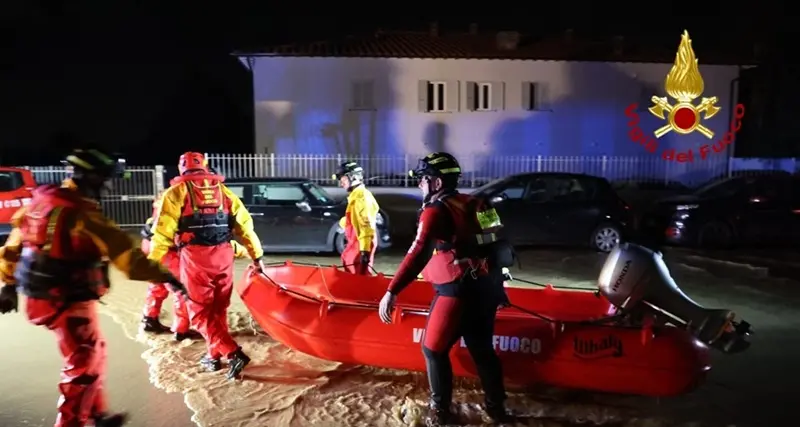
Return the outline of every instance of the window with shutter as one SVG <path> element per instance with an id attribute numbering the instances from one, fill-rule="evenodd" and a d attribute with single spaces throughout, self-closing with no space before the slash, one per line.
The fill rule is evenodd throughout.
<path id="1" fill-rule="evenodd" d="M 447 95 L 447 86 L 445 82 L 428 82 L 427 89 L 427 112 L 447 112 L 447 107 L 446 97 Z"/>
<path id="2" fill-rule="evenodd" d="M 539 90 L 538 83 L 532 82 L 523 82 L 521 91 L 522 107 L 524 110 L 533 111 L 540 110 L 539 99 L 540 95 Z"/>
<path id="3" fill-rule="evenodd" d="M 475 97 L 477 101 L 476 110 L 479 111 L 488 111 L 492 110 L 492 83 L 480 83 L 476 86 L 478 92 Z"/>

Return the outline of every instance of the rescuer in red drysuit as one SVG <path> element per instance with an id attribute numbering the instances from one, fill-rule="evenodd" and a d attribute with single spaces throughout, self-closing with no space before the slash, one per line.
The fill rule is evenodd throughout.
<path id="1" fill-rule="evenodd" d="M 493 339 L 495 317 L 498 307 L 508 303 L 502 283 L 501 267 L 514 261 L 508 259 L 511 248 L 498 239 L 496 233 L 503 226 L 494 208 L 479 199 L 457 192 L 456 187 L 462 171 L 454 156 L 437 151 L 420 160 L 417 168 L 410 173 L 419 178 L 424 200 L 416 237 L 400 266 L 380 304 L 379 313 L 383 322 L 392 323 L 391 313 L 396 296 L 422 272 L 423 277 L 434 285 L 436 295 L 432 301 L 422 342 L 431 391 L 431 411 L 428 422 L 434 425 L 450 424 L 455 421 L 450 409 L 452 397 L 452 369 L 448 352 L 461 336 L 475 363 L 485 393 L 486 413 L 496 422 L 507 422 L 513 418 L 505 410 L 504 402 L 506 398 L 500 361 L 494 350 Z"/>
<path id="2" fill-rule="evenodd" d="M 180 157 L 179 164 L 180 176 L 174 179 L 162 197 L 152 232 L 150 259 L 160 261 L 176 243 L 179 250 L 181 280 L 187 285 L 191 300 L 187 301 L 191 326 L 201 334 L 206 341 L 208 352 L 200 361 L 201 365 L 209 371 L 221 370 L 221 357 L 227 358 L 229 365 L 228 378 L 235 378 L 251 360 L 231 336 L 228 329 L 227 314 L 233 285 L 234 249 L 230 242 L 235 234 L 241 239 L 250 257 L 259 268 L 263 268 L 261 243 L 254 231 L 252 218 L 238 197 L 223 184 L 224 178 L 208 172 L 206 159 L 201 153 L 187 152 Z"/>
<path id="3" fill-rule="evenodd" d="M 159 319 L 163 303 L 169 295 L 168 287 L 163 283 L 150 283 L 148 286 L 143 310 L 142 331 L 157 334 L 166 333 L 171 330 L 163 325 Z M 175 297 L 173 306 L 174 314 L 172 329 L 176 341 L 199 338 L 200 334 L 189 328 L 189 317 L 185 302 L 182 298 Z M 151 230 L 157 208 L 162 195 L 163 191 L 153 201 L 153 215 L 146 222 L 141 231 L 141 249 L 147 255 L 150 251 L 150 240 L 152 236 Z M 180 276 L 179 267 L 179 257 L 176 249 L 172 249 L 162 258 L 162 263 L 174 276 Z"/>
<path id="4" fill-rule="evenodd" d="M 108 261 L 132 280 L 166 282 L 176 291 L 185 294 L 185 289 L 178 280 L 158 263 L 149 261 L 128 235 L 102 213 L 98 200 L 103 189 L 121 172 L 120 163 L 98 150 L 74 150 L 65 160 L 73 169 L 73 174 L 62 186 L 46 185 L 34 189 L 32 203 L 16 212 L 12 220 L 13 230 L 4 247 L 0 248 L 0 313 L 17 311 L 17 291 L 26 296 L 25 310 L 30 323 L 47 327 L 55 333 L 64 361 L 61 377 L 56 427 L 81 427 L 93 422 L 94 427 L 117 427 L 126 423 L 127 414 L 108 414 L 104 387 L 104 379 L 106 367 L 106 345 L 101 332 L 97 312 L 97 300 L 109 290 Z"/>
<path id="5" fill-rule="evenodd" d="M 346 211 L 339 224 L 345 231 L 346 245 L 342 253 L 341 258 L 345 271 L 355 274 L 367 275 L 373 263 L 378 244 L 377 218 L 380 208 L 372 193 L 365 186 L 363 180 L 363 168 L 355 162 L 349 161 L 341 164 L 332 178 L 339 181 L 340 186 L 348 192 Z"/>

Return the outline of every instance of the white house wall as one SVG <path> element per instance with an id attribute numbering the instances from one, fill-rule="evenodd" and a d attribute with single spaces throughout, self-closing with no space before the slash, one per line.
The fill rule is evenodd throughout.
<path id="1" fill-rule="evenodd" d="M 646 155 L 644 148 L 630 141 L 625 108 L 633 102 L 645 103 L 653 94 L 664 95 L 663 81 L 670 68 L 669 64 L 603 63 L 540 61 L 433 59 L 297 58 L 261 57 L 253 63 L 257 152 L 381 155 L 416 154 L 440 148 L 461 156 L 474 154 L 517 155 Z M 716 133 L 714 141 L 720 140 L 729 124 L 731 109 L 731 83 L 739 74 L 736 66 L 704 66 L 699 66 L 705 82 L 704 96 L 716 96 L 723 111 L 703 124 Z M 446 113 L 420 113 L 419 81 L 446 81 L 450 92 L 457 81 L 459 106 Z M 468 110 L 465 92 L 468 82 L 490 82 L 504 84 L 504 99 L 500 111 L 478 112 Z M 708 144 L 710 140 L 696 132 L 687 136 L 668 134 L 659 140 L 659 151 L 669 147 L 684 149 Z M 372 111 L 352 111 L 353 81 L 372 81 Z M 536 82 L 539 107 L 536 112 L 523 109 L 523 82 Z M 639 107 L 640 125 L 647 134 L 666 123 L 646 112 L 648 105 Z"/>

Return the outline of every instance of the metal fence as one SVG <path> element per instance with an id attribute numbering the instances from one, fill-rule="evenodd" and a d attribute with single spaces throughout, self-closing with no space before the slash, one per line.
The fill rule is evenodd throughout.
<path id="1" fill-rule="evenodd" d="M 738 170 L 782 170 L 792 173 L 800 172 L 800 159 L 729 159 L 697 160 L 692 163 L 669 162 L 656 157 L 575 156 L 473 156 L 460 159 L 465 169 L 462 187 L 476 187 L 496 178 L 518 173 L 533 172 L 560 172 L 583 173 L 603 177 L 613 181 L 641 181 L 670 184 L 677 183 L 694 186 L 714 178 L 728 176 Z M 365 169 L 370 186 L 414 187 L 416 183 L 407 178 L 407 173 L 422 155 L 378 156 L 242 154 L 206 154 L 210 164 L 221 174 L 230 179 L 264 177 L 304 177 L 325 185 L 334 185 L 330 177 L 342 161 L 357 160 Z M 101 203 L 106 213 L 124 227 L 139 227 L 151 214 L 152 202 L 163 188 L 167 178 L 163 165 L 129 167 L 131 178 L 115 180 L 113 190 L 102 198 Z M 56 183 L 68 176 L 68 170 L 62 166 L 29 167 L 38 183 Z"/>
<path id="2" fill-rule="evenodd" d="M 608 156 L 471 156 L 467 159 L 460 159 L 465 170 L 462 180 L 463 187 L 476 187 L 494 179 L 513 174 L 531 172 L 559 172 L 582 173 L 603 177 L 612 181 L 629 180 L 670 183 L 678 182 L 688 186 L 695 186 L 714 178 L 726 176 L 734 171 L 743 169 L 772 170 L 782 169 L 792 173 L 796 172 L 800 163 L 797 159 L 709 159 L 683 163 L 666 161 L 657 156 L 638 157 Z M 371 186 L 416 186 L 407 177 L 407 171 L 413 167 L 422 155 L 385 156 L 302 155 L 250 154 L 207 154 L 206 156 L 219 173 L 231 178 L 272 177 L 304 177 L 321 183 L 329 182 L 337 166 L 345 160 L 357 160 L 364 168 Z"/>
<path id="3" fill-rule="evenodd" d="M 141 226 L 152 214 L 152 204 L 157 195 L 164 187 L 164 172 L 162 166 L 154 166 L 150 167 L 129 167 L 130 176 L 125 179 L 117 179 L 112 182 L 111 190 L 101 198 L 101 204 L 105 213 L 125 228 Z M 63 166 L 46 166 L 44 167 L 26 167 L 33 172 L 34 178 L 38 184 L 59 183 L 69 175 L 68 169 Z"/>

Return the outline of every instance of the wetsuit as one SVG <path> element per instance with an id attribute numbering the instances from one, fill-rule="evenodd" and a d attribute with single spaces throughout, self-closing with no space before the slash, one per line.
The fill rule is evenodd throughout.
<path id="1" fill-rule="evenodd" d="M 496 226 L 490 222 L 485 228 L 474 219 L 477 213 L 487 209 L 478 199 L 452 191 L 425 205 L 419 219 L 417 236 L 389 286 L 388 292 L 397 295 L 422 272 L 424 278 L 434 284 L 435 292 L 422 341 L 422 348 L 426 361 L 431 391 L 431 399 L 435 407 L 447 412 L 452 399 L 452 368 L 449 356 L 450 349 L 462 337 L 475 363 L 485 394 L 487 409 L 502 408 L 506 398 L 500 361 L 493 347 L 494 322 L 498 305 L 504 302 L 505 294 L 502 288 L 502 273 L 488 265 L 475 239 L 483 240 L 495 234 L 486 229 Z"/>

